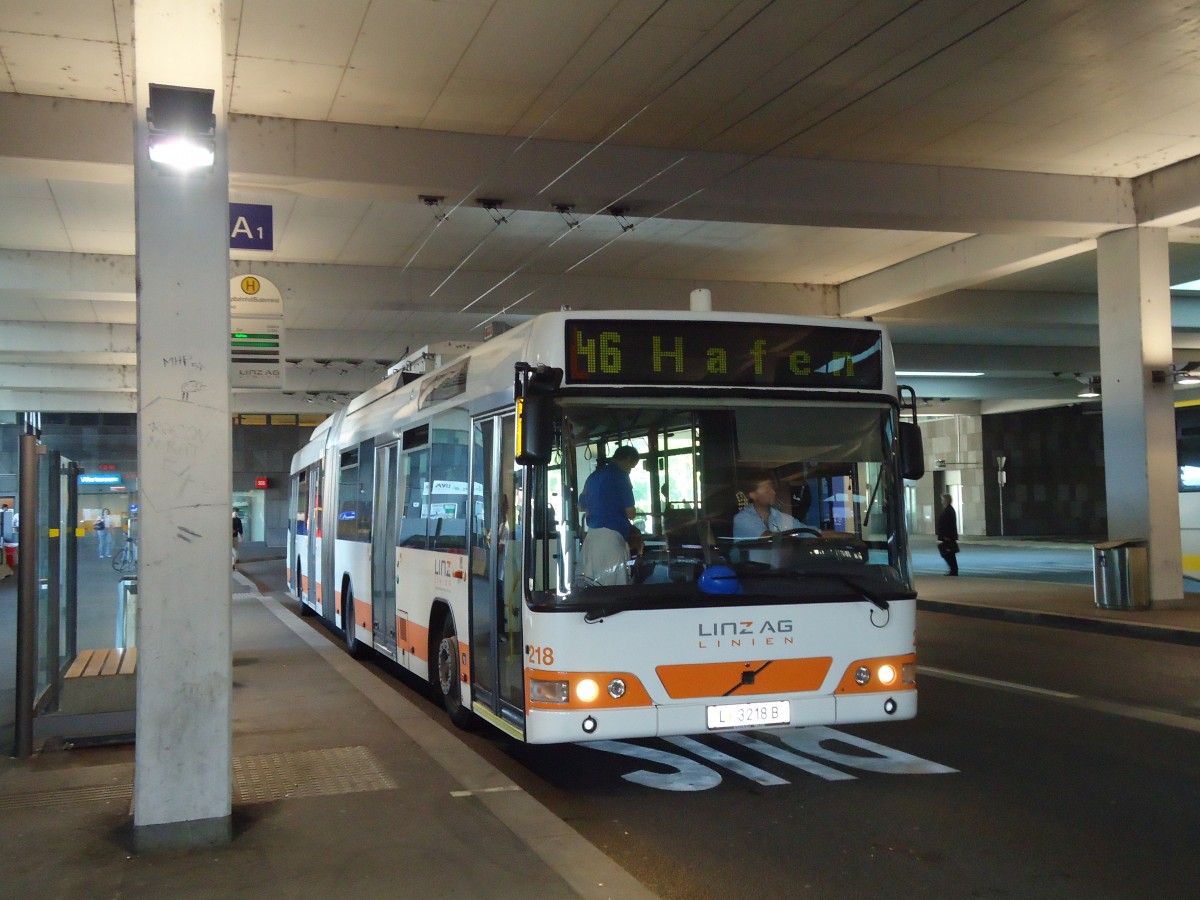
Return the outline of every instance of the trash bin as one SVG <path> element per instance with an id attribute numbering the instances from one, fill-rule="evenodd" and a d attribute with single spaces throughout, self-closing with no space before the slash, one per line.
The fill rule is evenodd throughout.
<path id="1" fill-rule="evenodd" d="M 115 643 L 115 648 L 128 648 L 136 646 L 137 589 L 137 576 L 128 576 L 120 579 L 118 590 Z"/>
<path id="2" fill-rule="evenodd" d="M 1095 601 L 1097 608 L 1121 610 L 1142 609 L 1149 608 L 1148 561 L 1146 541 L 1112 541 L 1094 545 L 1093 566 Z"/>
<path id="3" fill-rule="evenodd" d="M 16 568 L 18 560 L 18 544 L 14 543 L 3 543 L 3 562 L 11 568 Z"/>

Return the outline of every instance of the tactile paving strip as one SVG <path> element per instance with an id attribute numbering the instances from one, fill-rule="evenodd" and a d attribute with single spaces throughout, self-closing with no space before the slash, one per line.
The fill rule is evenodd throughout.
<path id="1" fill-rule="evenodd" d="M 350 747 L 245 756 L 234 759 L 234 776 L 235 798 L 245 803 L 263 802 L 294 798 L 391 789 L 398 786 L 365 746 Z"/>
<path id="2" fill-rule="evenodd" d="M 104 800 L 118 800 L 128 802 L 132 796 L 132 783 L 85 787 L 48 791 L 43 791 L 0 797 L 0 810 L 31 808 L 47 806 L 63 805 Z"/>
<path id="3" fill-rule="evenodd" d="M 393 789 L 398 786 L 366 746 L 357 746 L 235 757 L 233 761 L 234 801 L 242 803 L 271 802 L 285 799 Z M 132 784 L 125 783 L 0 796 L 0 810 L 72 804 L 105 800 L 130 801 L 133 791 Z"/>

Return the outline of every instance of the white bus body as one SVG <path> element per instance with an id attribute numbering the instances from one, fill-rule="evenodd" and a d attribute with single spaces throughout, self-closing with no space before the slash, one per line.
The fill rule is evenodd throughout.
<path id="1" fill-rule="evenodd" d="M 323 423 L 293 459 L 287 581 L 304 610 L 343 630 L 350 652 L 376 651 L 438 686 L 456 723 L 478 716 L 517 738 L 534 743 L 672 735 L 775 725 L 837 724 L 910 718 L 916 714 L 915 602 L 904 526 L 898 407 L 890 344 L 881 325 L 797 317 L 633 312 L 558 312 L 536 317 L 407 384 L 403 372 L 390 376 Z M 586 531 L 578 497 L 593 468 L 622 444 L 638 448 L 642 463 L 630 474 L 644 546 L 609 572 L 584 572 L 580 550 Z M 553 453 L 548 462 L 520 465 L 517 408 L 522 363 L 530 381 L 540 380 L 553 423 Z M 732 518 L 748 503 L 745 479 L 769 476 L 795 531 L 769 536 L 737 537 Z M 527 399 L 521 428 L 531 429 L 533 401 Z"/>

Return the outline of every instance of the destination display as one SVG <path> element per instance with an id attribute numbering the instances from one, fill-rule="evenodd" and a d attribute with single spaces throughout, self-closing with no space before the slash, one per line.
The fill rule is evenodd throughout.
<path id="1" fill-rule="evenodd" d="M 882 332 L 873 329 L 836 326 L 711 321 L 591 320 L 566 321 L 567 381 L 579 384 L 612 385 L 653 384 L 814 388 L 849 388 L 877 390 L 882 388 Z"/>

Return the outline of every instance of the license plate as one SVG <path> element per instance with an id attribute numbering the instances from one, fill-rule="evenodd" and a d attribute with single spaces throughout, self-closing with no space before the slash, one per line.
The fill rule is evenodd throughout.
<path id="1" fill-rule="evenodd" d="M 707 725 L 710 730 L 785 725 L 790 723 L 790 701 L 764 701 L 764 702 L 712 705 L 707 707 Z"/>

